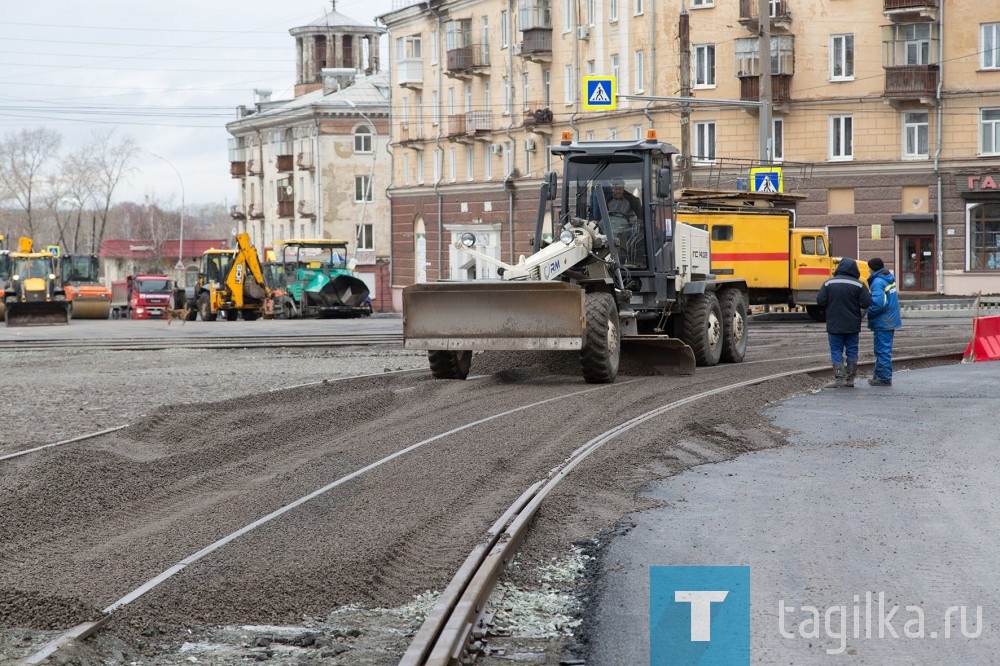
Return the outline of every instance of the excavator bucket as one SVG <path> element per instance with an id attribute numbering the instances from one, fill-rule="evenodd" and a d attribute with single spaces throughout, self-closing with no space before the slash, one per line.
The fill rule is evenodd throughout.
<path id="1" fill-rule="evenodd" d="M 586 326 L 584 291 L 577 286 L 563 282 L 519 281 L 497 282 L 478 282 L 430 283 L 412 285 L 403 290 L 403 325 L 404 347 L 408 349 L 452 350 L 581 350 Z"/>
<path id="2" fill-rule="evenodd" d="M 639 359 L 643 364 L 654 368 L 658 374 L 667 375 L 691 375 L 695 374 L 696 360 L 692 349 L 680 339 L 662 335 L 642 335 L 638 336 L 622 336 L 622 351 L 630 356 Z"/>

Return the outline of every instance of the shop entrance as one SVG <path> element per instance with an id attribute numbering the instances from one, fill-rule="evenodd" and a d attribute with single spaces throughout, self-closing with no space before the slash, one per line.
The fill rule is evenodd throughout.
<path id="1" fill-rule="evenodd" d="M 901 291 L 910 291 L 931 292 L 935 291 L 935 268 L 934 264 L 935 250 L 935 237 L 931 235 L 900 235 L 899 240 L 899 263 L 900 271 L 897 277 L 898 287 Z"/>

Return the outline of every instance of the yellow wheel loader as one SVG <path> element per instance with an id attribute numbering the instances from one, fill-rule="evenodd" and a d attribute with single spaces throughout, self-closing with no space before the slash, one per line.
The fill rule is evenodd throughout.
<path id="1" fill-rule="evenodd" d="M 640 356 L 663 373 L 692 374 L 695 367 L 742 361 L 746 350 L 747 286 L 745 279 L 729 279 L 712 274 L 709 235 L 704 231 L 676 221 L 671 162 L 678 149 L 657 140 L 652 129 L 646 140 L 573 142 L 567 132 L 550 153 L 563 158 L 563 182 L 558 191 L 556 174 L 549 172 L 541 188 L 532 254 L 511 265 L 477 248 L 477 235 L 465 232 L 454 245 L 493 270 L 497 279 L 417 284 L 403 289 L 403 329 L 405 349 L 427 349 L 432 373 L 437 378 L 465 379 L 470 371 L 473 350 L 579 350 L 583 377 L 590 383 L 608 383 L 616 380 L 622 348 Z M 542 242 L 546 212 L 554 222 L 551 243 Z"/>
<path id="2" fill-rule="evenodd" d="M 209 249 L 204 252 L 193 303 L 186 303 L 183 307 L 193 314 L 196 310 L 202 321 L 215 321 L 221 311 L 228 321 L 234 321 L 240 316 L 247 321 L 256 320 L 264 314 L 270 314 L 273 307 L 271 290 L 267 285 L 256 249 L 250 243 L 249 234 L 241 233 L 236 236 L 237 247 L 233 250 Z"/>
<path id="3" fill-rule="evenodd" d="M 68 324 L 70 319 L 70 308 L 58 272 L 56 256 L 49 252 L 34 252 L 32 239 L 21 237 L 17 251 L 9 253 L 9 276 L 4 287 L 4 314 L 7 326 L 19 326 L 61 324 Z"/>

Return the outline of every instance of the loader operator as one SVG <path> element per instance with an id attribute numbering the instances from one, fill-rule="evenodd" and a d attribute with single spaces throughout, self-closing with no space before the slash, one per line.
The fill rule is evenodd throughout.
<path id="1" fill-rule="evenodd" d="M 642 204 L 638 197 L 625 190 L 625 184 L 623 178 L 615 178 L 612 182 L 611 195 L 607 200 L 608 213 L 611 217 L 613 231 L 619 245 L 619 251 L 622 255 L 624 265 L 636 268 L 645 268 L 645 242 L 642 223 L 643 219 Z"/>

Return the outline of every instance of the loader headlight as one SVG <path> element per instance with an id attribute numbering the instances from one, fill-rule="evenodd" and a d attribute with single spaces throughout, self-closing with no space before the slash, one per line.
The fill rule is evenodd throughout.
<path id="1" fill-rule="evenodd" d="M 575 239 L 575 234 L 571 230 L 565 229 L 560 233 L 559 240 L 568 246 L 573 243 Z"/>
<path id="2" fill-rule="evenodd" d="M 465 232 L 460 236 L 460 240 L 463 246 L 467 248 L 473 248 L 476 243 L 476 235 L 470 232 Z"/>

